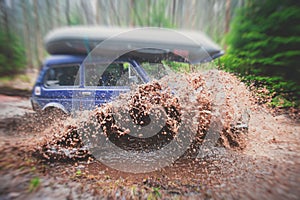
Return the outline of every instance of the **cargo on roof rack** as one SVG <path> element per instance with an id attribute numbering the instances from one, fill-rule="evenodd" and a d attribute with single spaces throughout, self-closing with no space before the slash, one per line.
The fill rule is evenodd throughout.
<path id="1" fill-rule="evenodd" d="M 60 54 L 79 55 L 86 55 L 92 52 L 95 56 L 97 53 L 106 55 L 101 56 L 118 55 L 121 57 L 132 58 L 138 61 L 159 62 L 162 60 L 168 60 L 193 63 L 207 62 L 220 56 L 223 55 L 222 49 L 201 32 L 176 30 L 157 28 L 130 28 L 102 27 L 73 26 L 57 29 L 49 33 L 45 39 L 45 47 L 49 54 L 56 55 Z"/>

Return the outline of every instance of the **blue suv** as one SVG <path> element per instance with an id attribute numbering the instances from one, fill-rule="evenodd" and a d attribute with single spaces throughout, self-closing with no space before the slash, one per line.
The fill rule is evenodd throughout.
<path id="1" fill-rule="evenodd" d="M 132 84 L 141 84 L 149 82 L 153 78 L 158 79 L 165 74 L 165 69 L 161 63 L 162 60 L 167 60 L 183 62 L 189 62 L 186 57 L 197 63 L 206 62 L 218 57 L 223 54 L 221 49 L 207 38 L 201 34 L 190 32 L 180 34 L 173 31 L 161 29 L 138 29 L 130 32 L 128 29 L 118 29 L 98 27 L 68 27 L 52 31 L 45 39 L 45 45 L 46 49 L 51 56 L 44 61 L 42 68 L 33 89 L 31 101 L 34 110 L 39 110 L 43 111 L 56 109 L 65 113 L 70 113 L 74 110 L 82 110 L 91 109 L 98 105 L 111 101 L 121 93 L 129 91 Z M 96 56 L 96 59 L 88 59 L 91 51 L 100 43 L 106 43 L 106 46 L 102 47 L 101 55 Z M 109 57 L 112 55 L 121 55 L 111 61 L 105 60 L 105 55 Z M 149 63 L 142 67 L 143 62 Z M 182 36 L 186 33 L 189 37 Z M 110 39 L 115 35 L 115 40 Z M 107 40 L 112 40 L 108 44 Z"/>
<path id="2" fill-rule="evenodd" d="M 134 60 L 130 59 L 118 59 L 111 63 L 107 63 L 104 61 L 88 64 L 82 64 L 86 56 L 74 55 L 55 55 L 46 59 L 34 87 L 31 100 L 32 104 L 34 110 L 42 110 L 59 109 L 65 113 L 69 113 L 75 109 L 89 109 L 101 104 L 109 102 L 120 94 L 129 91 L 131 84 L 141 84 L 149 82 L 150 78 L 143 68 Z"/>

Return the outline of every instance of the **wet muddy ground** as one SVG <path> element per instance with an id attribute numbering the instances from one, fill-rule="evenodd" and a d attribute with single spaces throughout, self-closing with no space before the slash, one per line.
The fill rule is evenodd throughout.
<path id="1" fill-rule="evenodd" d="M 130 173 L 110 168 L 98 161 L 92 160 L 63 160 L 49 161 L 35 154 L 36 149 L 52 138 L 54 133 L 61 131 L 66 125 L 75 123 L 71 120 L 59 121 L 54 122 L 43 119 L 31 110 L 29 100 L 25 98 L 0 95 L 0 199 L 300 199 L 300 124 L 298 120 L 292 119 L 286 114 L 281 114 L 263 106 L 255 103 L 255 99 L 245 87 L 245 86 L 232 76 L 220 71 L 217 77 L 215 72 L 203 75 L 206 80 L 208 90 L 214 91 L 213 99 L 221 98 L 227 100 L 213 102 L 212 119 L 216 121 L 219 115 L 242 112 L 246 111 L 249 118 L 247 119 L 248 131 L 243 138 L 243 148 L 232 148 L 228 145 L 218 146 L 210 145 L 204 141 L 203 146 L 209 149 L 202 148 L 196 157 L 190 158 L 183 157 L 172 164 L 156 171 L 145 173 Z M 221 85 L 226 98 L 218 96 Z M 229 118 L 224 118 L 223 123 Z"/>

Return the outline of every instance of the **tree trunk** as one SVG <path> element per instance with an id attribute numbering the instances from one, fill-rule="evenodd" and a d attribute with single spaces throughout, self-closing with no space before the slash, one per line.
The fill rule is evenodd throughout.
<path id="1" fill-rule="evenodd" d="M 225 25 L 225 34 L 229 32 L 230 20 L 231 14 L 230 10 L 231 11 L 230 9 L 231 5 L 231 0 L 226 0 L 226 10 Z"/>
<path id="2" fill-rule="evenodd" d="M 53 14 L 51 13 L 53 13 L 52 9 L 53 11 L 52 6 L 53 8 L 52 4 L 53 6 L 52 2 L 51 4 L 52 0 L 47 0 L 47 16 L 48 14 L 47 18 L 48 20 L 47 19 L 48 23 L 48 30 L 50 30 L 54 28 L 53 18 Z"/>
<path id="3" fill-rule="evenodd" d="M 91 8 L 90 1 L 82 0 L 81 0 L 81 4 L 83 11 L 86 21 L 86 24 L 90 25 L 94 24 L 94 19 L 93 12 Z"/>
<path id="4" fill-rule="evenodd" d="M 66 0 L 66 5 L 65 10 L 67 25 L 71 26 L 69 25 L 71 25 L 70 14 L 70 0 Z"/>
<path id="5" fill-rule="evenodd" d="M 5 29 L 5 33 L 8 40 L 10 38 L 8 38 L 10 34 L 9 35 L 10 30 L 9 25 L 8 7 L 6 4 L 6 1 L 2 0 L 0 5 L 2 6 L 0 7 L 2 16 L 3 16 L 1 20 L 2 20 L 4 31 Z"/>
<path id="6" fill-rule="evenodd" d="M 100 25 L 100 9 L 99 0 L 96 0 L 96 6 L 95 4 L 96 10 L 96 24 L 99 25 Z"/>
<path id="7" fill-rule="evenodd" d="M 231 0 L 226 0 L 226 7 L 225 5 L 226 9 L 225 24 L 225 33 L 226 35 L 229 31 L 230 22 L 231 14 L 230 10 L 231 4 Z M 227 48 L 227 44 L 225 42 L 224 46 L 224 50 L 228 49 Z"/>
<path id="8" fill-rule="evenodd" d="M 176 22 L 176 9 L 177 3 L 176 5 L 176 0 L 173 0 L 172 9 L 172 25 L 176 26 L 177 25 Z"/>
<path id="9" fill-rule="evenodd" d="M 35 30 L 36 36 L 35 34 L 36 42 L 36 51 L 38 66 L 40 66 L 42 62 L 42 58 L 43 48 L 41 38 L 41 31 L 39 21 L 38 4 L 38 0 L 34 0 L 34 12 L 35 26 Z"/>
<path id="10" fill-rule="evenodd" d="M 150 23 L 151 15 L 151 0 L 147 0 L 147 17 L 146 22 L 147 20 L 146 24 L 147 22 L 147 26 L 150 26 L 151 21 Z"/>
<path id="11" fill-rule="evenodd" d="M 119 16 L 120 15 L 117 11 L 115 7 L 115 3 L 111 0 L 110 1 L 110 5 L 113 12 L 112 11 L 113 17 L 111 18 L 115 18 L 117 22 L 117 26 L 118 24 L 120 27 L 121 23 Z"/>
<path id="12" fill-rule="evenodd" d="M 130 0 L 130 10 L 131 14 L 130 19 L 130 26 L 133 27 L 135 26 L 135 13 L 136 15 L 135 11 L 136 7 L 135 9 L 135 0 Z"/>
<path id="13" fill-rule="evenodd" d="M 29 67 L 29 68 L 33 68 L 32 54 L 31 49 L 31 45 L 29 33 L 29 27 L 27 13 L 28 13 L 27 9 L 27 5 L 25 5 L 29 2 L 25 1 L 22 1 L 22 5 L 23 19 L 23 30 L 24 28 L 23 34 L 26 54 L 26 58 L 27 64 Z"/>
<path id="14" fill-rule="evenodd" d="M 59 27 L 60 25 L 60 3 L 59 5 L 60 0 L 56 0 L 55 5 L 56 14 L 55 15 L 56 19 L 56 23 L 55 27 Z"/>

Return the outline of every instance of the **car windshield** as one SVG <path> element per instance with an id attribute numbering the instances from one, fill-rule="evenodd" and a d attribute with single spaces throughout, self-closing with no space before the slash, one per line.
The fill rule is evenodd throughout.
<path id="1" fill-rule="evenodd" d="M 141 63 L 142 68 L 145 70 L 151 80 L 155 80 L 154 79 L 158 80 L 167 75 L 168 75 L 169 68 L 165 65 L 162 63 L 152 63 L 144 62 L 146 63 Z"/>

